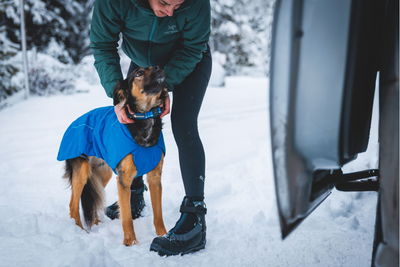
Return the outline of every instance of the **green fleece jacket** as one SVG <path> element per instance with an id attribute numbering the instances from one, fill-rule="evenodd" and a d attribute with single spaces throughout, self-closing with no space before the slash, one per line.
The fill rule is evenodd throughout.
<path id="1" fill-rule="evenodd" d="M 157 17 L 151 9 L 147 0 L 96 0 L 93 13 L 90 33 L 91 47 L 94 53 L 95 65 L 102 84 L 108 96 L 112 97 L 117 81 L 123 79 L 120 64 L 120 59 L 117 50 L 120 32 L 122 36 L 122 50 L 134 63 L 142 67 L 157 66 L 163 66 L 167 76 L 166 86 L 170 92 L 185 79 L 194 69 L 196 65 L 202 58 L 202 54 L 206 49 L 210 34 L 210 0 L 186 0 L 174 13 L 173 17 Z"/>

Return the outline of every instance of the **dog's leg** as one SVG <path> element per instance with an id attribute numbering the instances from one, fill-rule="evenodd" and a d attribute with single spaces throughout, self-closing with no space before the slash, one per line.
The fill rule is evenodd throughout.
<path id="1" fill-rule="evenodd" d="M 101 185 L 105 188 L 112 176 L 112 170 L 104 160 L 93 156 L 92 156 L 90 157 L 89 158 L 89 163 L 91 167 L 92 177 L 94 179 L 101 182 Z M 94 225 L 98 225 L 101 221 L 98 214 L 97 209 L 96 211 L 96 216 L 93 222 Z"/>
<path id="2" fill-rule="evenodd" d="M 79 204 L 83 189 L 91 173 L 91 168 L 89 163 L 87 160 L 79 158 L 69 160 L 72 168 L 72 170 L 70 179 L 72 192 L 70 203 L 69 205 L 70 209 L 70 217 L 74 219 L 76 224 L 86 231 L 83 227 L 80 217 L 79 210 Z"/>
<path id="3" fill-rule="evenodd" d="M 92 173 L 98 177 L 99 177 L 104 188 L 105 188 L 108 183 L 112 177 L 112 170 L 104 160 L 96 157 L 89 157 L 89 162 L 92 168 Z"/>
<path id="4" fill-rule="evenodd" d="M 122 224 L 124 235 L 124 242 L 123 242 L 126 246 L 130 246 L 133 244 L 138 244 L 135 234 L 134 230 L 132 217 L 131 212 L 130 201 L 131 193 L 130 186 L 133 180 L 137 173 L 136 167 L 135 167 L 132 154 L 128 154 L 117 166 L 118 178 L 117 176 L 118 184 L 118 191 L 120 208 L 120 212 L 122 220 Z"/>
<path id="5" fill-rule="evenodd" d="M 153 220 L 157 235 L 162 236 L 167 233 L 164 223 L 162 213 L 162 189 L 161 178 L 163 162 L 164 155 L 163 154 L 159 163 L 156 168 L 147 174 L 147 179 L 149 186 L 154 219 Z"/>

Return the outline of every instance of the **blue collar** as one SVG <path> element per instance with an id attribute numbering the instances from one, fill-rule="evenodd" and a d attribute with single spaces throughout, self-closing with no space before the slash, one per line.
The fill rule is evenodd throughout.
<path id="1" fill-rule="evenodd" d="M 128 118 L 132 119 L 136 119 L 143 120 L 160 116 L 161 114 L 161 109 L 160 107 L 156 107 L 145 113 L 138 113 L 130 114 L 128 111 L 127 114 Z"/>

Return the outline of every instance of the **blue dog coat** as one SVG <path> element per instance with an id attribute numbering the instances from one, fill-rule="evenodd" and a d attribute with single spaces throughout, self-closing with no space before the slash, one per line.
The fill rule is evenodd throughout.
<path id="1" fill-rule="evenodd" d="M 139 146 L 132 137 L 126 125 L 119 123 L 119 122 L 112 106 L 95 109 L 83 115 L 73 122 L 66 131 L 61 142 L 57 158 L 57 160 L 62 161 L 78 157 L 84 154 L 88 156 L 95 156 L 104 160 L 112 169 L 116 174 L 116 168 L 119 162 L 129 153 L 133 153 L 133 160 L 137 170 L 137 176 L 143 175 L 154 169 L 160 161 L 163 151 L 165 154 L 165 145 L 162 133 L 161 131 L 157 145 L 148 148 Z"/>

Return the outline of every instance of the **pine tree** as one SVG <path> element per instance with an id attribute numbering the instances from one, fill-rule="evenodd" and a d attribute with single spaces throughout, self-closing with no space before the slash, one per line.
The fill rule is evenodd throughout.
<path id="1" fill-rule="evenodd" d="M 225 69 L 228 75 L 246 74 L 246 68 L 264 68 L 264 73 L 267 72 L 269 61 L 269 50 L 268 45 L 269 33 L 272 21 L 271 18 L 274 0 L 211 0 L 212 14 L 212 33 L 210 42 L 213 51 L 217 51 L 226 55 L 226 60 Z"/>
<path id="2" fill-rule="evenodd" d="M 94 0 L 85 1 L 83 0 L 25 0 L 25 10 L 27 34 L 27 42 L 28 50 L 32 49 L 32 47 L 36 47 L 38 52 L 45 52 L 50 44 L 55 40 L 59 47 L 65 51 L 57 55 L 58 60 L 64 63 L 77 63 L 86 55 L 90 53 L 88 37 L 88 31 L 90 23 L 90 12 L 93 6 Z M 19 26 L 20 22 L 18 5 L 17 7 L 15 4 L 7 7 L 7 17 L 5 17 L 5 23 L 7 26 L 7 34 L 12 41 L 17 43 L 20 42 L 20 35 Z"/>
<path id="3" fill-rule="evenodd" d="M 80 62 L 82 58 L 93 53 L 90 48 L 89 30 L 90 28 L 92 14 L 92 10 L 94 5 L 94 0 L 77 0 L 78 5 L 79 3 L 78 13 L 67 20 L 71 30 L 69 37 L 65 42 L 66 48 L 75 64 L 76 63 Z"/>
<path id="4" fill-rule="evenodd" d="M 0 102 L 7 97 L 14 93 L 18 91 L 17 87 L 11 83 L 11 80 L 14 75 L 19 72 L 19 69 L 17 68 L 11 63 L 8 60 L 17 54 L 19 47 L 19 45 L 9 40 L 7 35 L 6 26 L 4 22 L 4 13 L 7 6 L 13 4 L 13 1 L 6 1 L 1 3 L 0 4 L 0 26 L 0 43 L 0 47 L 3 49 L 0 49 Z"/>

